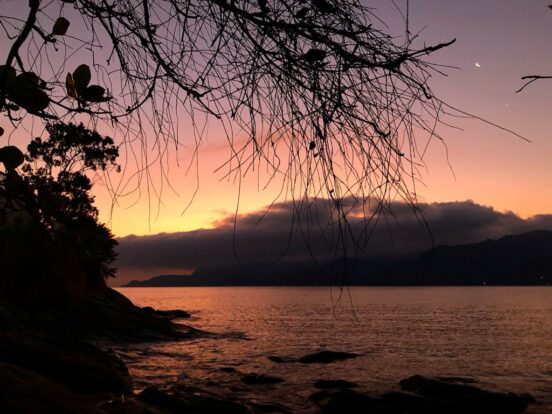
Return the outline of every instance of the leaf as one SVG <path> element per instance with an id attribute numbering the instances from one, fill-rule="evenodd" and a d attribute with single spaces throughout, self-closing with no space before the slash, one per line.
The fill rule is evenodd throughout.
<path id="1" fill-rule="evenodd" d="M 59 17 L 56 21 L 53 27 L 52 32 L 53 35 L 61 35 L 61 36 L 65 35 L 70 25 L 69 21 L 63 17 Z"/>
<path id="2" fill-rule="evenodd" d="M 66 85 L 67 95 L 72 98 L 76 99 L 77 95 L 76 94 L 76 90 L 75 85 L 72 74 L 69 71 L 66 76 Z"/>
<path id="3" fill-rule="evenodd" d="M 41 89 L 43 81 L 33 72 L 24 72 L 16 77 L 15 81 L 13 83 L 8 89 L 8 98 L 17 105 L 24 108 L 30 113 L 38 113 L 46 109 L 50 102 L 48 95 Z"/>
<path id="4" fill-rule="evenodd" d="M 84 93 L 90 82 L 91 78 L 91 74 L 89 66 L 85 64 L 81 64 L 83 65 L 78 66 L 76 70 L 73 73 L 73 78 L 76 90 L 80 95 Z"/>
<path id="5" fill-rule="evenodd" d="M 91 85 L 84 91 L 86 92 L 82 94 L 82 98 L 87 101 L 94 102 L 103 102 L 107 101 L 111 99 L 111 97 L 105 95 L 105 89 L 98 85 Z"/>
<path id="6" fill-rule="evenodd" d="M 7 90 L 14 82 L 16 78 L 16 72 L 14 68 L 10 66 L 2 65 L 0 67 L 0 81 L 4 80 L 5 78 L 5 85 L 7 86 Z"/>
<path id="7" fill-rule="evenodd" d="M 267 0 L 258 0 L 259 9 L 260 8 L 262 13 L 265 14 L 269 13 L 270 10 L 269 9 L 267 5 Z"/>
<path id="8" fill-rule="evenodd" d="M 15 95 L 11 95 L 10 98 L 16 104 L 31 113 L 35 114 L 40 112 L 44 110 L 48 107 L 50 100 L 47 94 L 43 91 L 39 89 L 27 89 Z"/>
<path id="9" fill-rule="evenodd" d="M 318 10 L 322 13 L 335 13 L 337 10 L 336 6 L 335 6 L 326 0 L 313 0 L 313 3 Z"/>
<path id="10" fill-rule="evenodd" d="M 302 60 L 306 60 L 308 62 L 313 63 L 321 61 L 326 57 L 327 53 L 325 50 L 313 48 L 307 52 L 300 57 Z"/>
<path id="11" fill-rule="evenodd" d="M 22 152 L 18 148 L 14 146 L 7 146 L 0 148 L 0 162 L 2 162 L 8 171 L 12 171 L 21 165 L 24 161 L 24 156 Z"/>
<path id="12" fill-rule="evenodd" d="M 304 19 L 307 15 L 311 8 L 305 7 L 301 9 L 295 14 L 295 17 L 298 19 Z"/>
<path id="13" fill-rule="evenodd" d="M 47 94 L 43 91 L 38 89 L 33 91 L 32 96 L 33 102 L 28 105 L 24 108 L 29 112 L 34 113 L 43 111 L 49 106 L 50 100 Z"/>
<path id="14" fill-rule="evenodd" d="M 31 72 L 24 72 L 17 76 L 14 82 L 14 89 L 16 94 L 18 90 L 19 91 L 26 89 L 34 89 L 39 87 L 40 81 L 39 77 L 35 73 Z"/>

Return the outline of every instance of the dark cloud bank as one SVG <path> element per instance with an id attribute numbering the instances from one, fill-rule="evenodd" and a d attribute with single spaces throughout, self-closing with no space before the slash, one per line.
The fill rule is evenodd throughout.
<path id="1" fill-rule="evenodd" d="M 161 274 L 178 274 L 194 272 L 198 275 L 229 272 L 251 271 L 269 273 L 271 268 L 282 270 L 282 266 L 299 268 L 312 265 L 315 261 L 326 262 L 345 256 L 354 257 L 360 260 L 398 261 L 419 255 L 434 246 L 468 244 L 536 230 L 552 230 L 552 215 L 539 215 L 524 219 L 510 212 L 499 212 L 471 201 L 423 204 L 419 206 L 422 215 L 415 214 L 410 206 L 402 202 L 396 202 L 389 205 L 382 211 L 373 206 L 344 202 L 348 220 L 346 227 L 340 227 L 327 200 L 318 200 L 305 209 L 305 205 L 275 204 L 268 213 L 264 210 L 238 217 L 235 227 L 233 215 L 217 223 L 215 228 L 176 233 L 166 233 L 149 236 L 128 236 L 120 239 L 118 266 L 120 273 L 114 284 L 123 284 L 132 279 L 144 279 Z M 345 228 L 347 237 L 341 237 Z M 342 247 L 345 239 L 347 248 Z"/>

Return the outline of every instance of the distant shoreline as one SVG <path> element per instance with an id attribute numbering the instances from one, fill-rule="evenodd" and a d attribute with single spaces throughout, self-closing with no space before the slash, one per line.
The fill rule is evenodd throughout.
<path id="1" fill-rule="evenodd" d="M 552 286 L 552 231 L 541 230 L 503 237 L 497 240 L 486 240 L 473 244 L 450 246 L 437 246 L 416 256 L 397 258 L 357 257 L 344 257 L 314 263 L 312 259 L 292 260 L 282 260 L 275 263 L 259 262 L 246 262 L 200 266 L 191 274 L 166 274 L 153 277 L 147 280 L 134 280 L 122 287 L 155 287 L 290 286 L 395 286 L 402 287 L 427 286 Z"/>
<path id="2" fill-rule="evenodd" d="M 137 284 L 133 281 L 125 285 L 117 286 L 113 288 L 153 288 L 182 287 L 194 288 L 197 287 L 314 287 L 341 287 L 341 285 L 331 284 L 319 284 L 315 285 L 311 284 L 294 284 L 296 285 L 288 284 L 184 284 L 178 285 L 164 284 L 147 284 L 148 281 L 142 281 Z M 342 287 L 381 287 L 388 288 L 395 287 L 399 288 L 404 287 L 551 287 L 551 283 L 535 284 L 407 284 L 349 284 L 345 283 Z"/>

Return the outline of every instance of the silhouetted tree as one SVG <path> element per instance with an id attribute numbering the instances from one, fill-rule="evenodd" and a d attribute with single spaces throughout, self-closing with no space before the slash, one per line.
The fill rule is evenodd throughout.
<path id="1" fill-rule="evenodd" d="M 15 170 L 24 160 L 16 149 L 12 150 L 12 159 L 0 153 L 0 160 L 5 164 L 6 172 L 0 176 L 0 261 L 3 265 L 0 283 L 0 293 L 24 297 L 33 286 L 47 296 L 71 298 L 77 296 L 85 290 L 105 287 L 104 279 L 113 276 L 115 271 L 111 266 L 116 257 L 115 248 L 117 243 L 108 228 L 98 222 L 96 209 L 90 192 L 92 184 L 87 172 L 107 169 L 115 166 L 118 150 L 110 137 L 103 137 L 96 132 L 86 129 L 83 125 L 52 123 L 46 126 L 49 137 L 33 139 L 29 145 L 25 164 L 21 166 L 22 175 Z"/>
<path id="2" fill-rule="evenodd" d="M 121 142 L 152 141 L 158 150 L 157 162 L 163 163 L 170 146 L 181 143 L 175 120 L 185 112 L 193 124 L 202 113 L 224 124 L 230 148 L 226 173 L 239 175 L 264 164 L 271 179 L 282 178 L 294 197 L 327 195 L 339 209 L 339 201 L 348 196 L 384 200 L 399 196 L 414 204 L 415 198 L 411 191 L 423 150 L 418 151 L 414 136 L 417 130 L 435 134 L 434 124 L 448 107 L 432 93 L 427 81 L 438 69 L 424 58 L 452 43 L 425 46 L 407 31 L 402 40 L 385 33 L 372 8 L 357 0 L 334 1 L 280 0 L 275 1 L 239 0 L 180 1 L 162 0 L 111 2 L 97 0 L 51 1 L 30 0 L 26 16 L 0 16 L 4 32 L 13 39 L 0 78 L 0 108 L 16 125 L 27 112 L 45 119 L 66 119 L 90 114 L 94 123 L 105 121 L 118 131 Z M 69 56 L 77 49 L 80 62 L 71 68 Z M 195 143 L 202 139 L 201 127 L 186 133 L 195 135 Z"/>

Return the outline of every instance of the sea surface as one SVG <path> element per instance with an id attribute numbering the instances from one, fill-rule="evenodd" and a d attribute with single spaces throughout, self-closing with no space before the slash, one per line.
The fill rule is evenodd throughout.
<path id="1" fill-rule="evenodd" d="M 399 380 L 415 374 L 434 376 L 467 377 L 475 380 L 477 386 L 500 391 L 529 392 L 540 401 L 527 412 L 534 413 L 552 413 L 552 287 L 354 287 L 343 290 L 325 287 L 194 287 L 190 288 L 122 288 L 116 289 L 140 306 L 151 306 L 158 309 L 182 309 L 192 312 L 192 317 L 182 323 L 221 335 L 188 341 L 134 345 L 119 350 L 140 388 L 153 384 L 162 385 L 177 381 L 223 394 L 260 402 L 280 402 L 296 412 L 309 411 L 307 397 L 314 391 L 313 382 L 322 379 L 345 379 L 359 384 L 359 390 L 382 392 L 396 388 Z M 267 358 L 272 355 L 294 358 L 322 350 L 346 351 L 360 354 L 359 358 L 327 364 L 274 363 Z M 286 381 L 278 385 L 248 386 L 240 382 L 241 375 L 252 372 L 282 377 Z"/>

